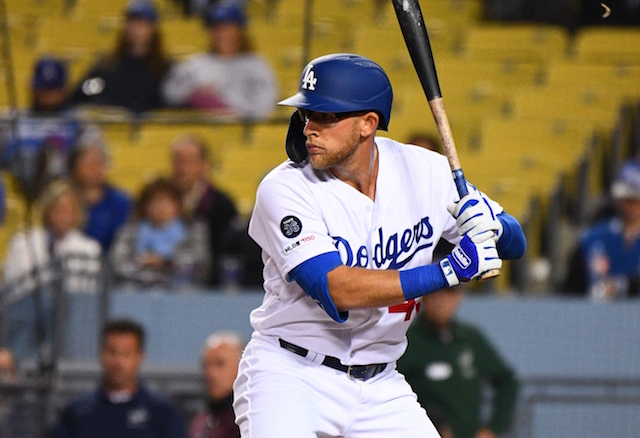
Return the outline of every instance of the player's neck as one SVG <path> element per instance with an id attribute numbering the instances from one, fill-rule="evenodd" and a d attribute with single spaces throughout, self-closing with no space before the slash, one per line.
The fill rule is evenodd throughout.
<path id="1" fill-rule="evenodd" d="M 370 199 L 375 200 L 377 177 L 379 165 L 377 145 L 372 140 L 371 147 L 362 147 L 361 153 L 356 155 L 345 165 L 332 168 L 331 171 L 335 176 L 370 198 Z"/>

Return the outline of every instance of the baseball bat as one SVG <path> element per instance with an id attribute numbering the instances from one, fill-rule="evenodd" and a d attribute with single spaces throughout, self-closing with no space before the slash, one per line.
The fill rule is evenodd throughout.
<path id="1" fill-rule="evenodd" d="M 468 194 L 466 180 L 458 156 L 450 125 L 446 114 L 438 79 L 433 55 L 427 31 L 418 0 L 392 0 L 399 24 L 403 34 L 406 45 L 430 107 L 444 151 L 449 163 L 460 199 Z M 499 275 L 501 270 L 496 269 L 484 272 L 479 279 L 485 280 Z"/>

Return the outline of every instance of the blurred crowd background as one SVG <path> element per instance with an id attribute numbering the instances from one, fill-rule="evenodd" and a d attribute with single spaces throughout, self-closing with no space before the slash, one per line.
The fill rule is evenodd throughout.
<path id="1" fill-rule="evenodd" d="M 387 71 L 395 92 L 389 132 L 379 134 L 439 151 L 435 126 L 389 0 L 0 0 L 0 258 L 3 262 L 0 298 L 0 358 L 11 357 L 0 387 L 0 437 L 43 436 L 53 430 L 66 403 L 96 386 L 105 371 L 103 325 L 114 318 L 129 318 L 142 324 L 148 337 L 141 373 L 149 387 L 172 399 L 184 424 L 209 424 L 198 412 L 217 412 L 201 376 L 206 338 L 219 330 L 235 350 L 250 338 L 249 312 L 261 303 L 261 251 L 245 233 L 259 182 L 268 171 L 286 159 L 284 141 L 291 109 L 279 108 L 275 102 L 296 92 L 301 71 L 309 60 L 326 53 L 353 52 L 372 58 Z M 640 1 L 632 0 L 502 0 L 422 0 L 421 5 L 434 54 L 445 105 L 466 177 L 521 221 L 529 242 L 525 258 L 506 263 L 498 280 L 470 285 L 459 316 L 481 328 L 509 364 L 520 388 L 500 432 L 512 437 L 639 436 L 640 402 L 640 156 Z M 494 390 L 482 387 L 483 413 L 493 405 Z M 28 417 L 30 430 L 20 426 Z"/>

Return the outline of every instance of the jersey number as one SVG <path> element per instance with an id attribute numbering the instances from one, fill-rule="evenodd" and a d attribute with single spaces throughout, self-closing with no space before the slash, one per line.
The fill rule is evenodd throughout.
<path id="1" fill-rule="evenodd" d="M 412 299 L 403 303 L 388 307 L 390 313 L 405 313 L 405 321 L 408 321 L 411 317 L 412 313 L 415 307 L 416 313 L 420 311 L 421 302 L 419 300 L 416 304 L 416 299 Z"/>

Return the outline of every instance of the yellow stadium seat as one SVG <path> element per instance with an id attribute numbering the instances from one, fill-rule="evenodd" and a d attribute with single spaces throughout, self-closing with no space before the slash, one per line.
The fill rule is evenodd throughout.
<path id="1" fill-rule="evenodd" d="M 164 46 L 167 53 L 174 57 L 183 57 L 187 55 L 206 51 L 209 46 L 209 40 L 208 33 L 201 19 L 180 19 L 176 20 L 165 20 L 161 21 L 161 29 Z"/>
<path id="2" fill-rule="evenodd" d="M 621 64 L 640 65 L 640 29 L 636 28 L 589 27 L 580 30 L 576 36 L 574 49 L 576 59 L 580 62 L 599 64 Z"/>
<path id="3" fill-rule="evenodd" d="M 420 7 L 428 30 L 430 30 L 429 23 L 430 20 L 438 19 L 456 23 L 458 25 L 466 25 L 478 21 L 482 15 L 483 6 L 482 1 L 476 0 L 430 0 L 420 2 Z M 395 26 L 397 21 L 396 14 L 391 1 L 382 4 L 382 10 L 377 11 L 379 15 L 375 19 L 376 24 L 384 26 L 388 25 Z M 367 21 L 362 21 L 368 25 Z"/>
<path id="4" fill-rule="evenodd" d="M 303 63 L 302 30 L 301 26 L 282 27 L 267 23 L 255 23 L 249 28 L 249 32 L 252 44 L 258 54 L 266 58 L 274 70 L 279 84 L 282 97 L 288 96 L 296 92 L 300 75 L 304 66 Z"/>
<path id="5" fill-rule="evenodd" d="M 287 125 L 256 125 L 251 128 L 250 137 L 228 147 L 221 151 L 221 165 L 214 176 L 217 184 L 234 199 L 241 214 L 248 216 L 251 212 L 255 199 L 255 193 L 259 183 L 268 172 L 286 160 L 285 143 Z"/>
<path id="6" fill-rule="evenodd" d="M 585 91 L 592 90 L 600 90 L 621 96 L 636 99 L 640 97 L 640 65 L 588 64 L 576 62 L 560 62 L 549 65 L 549 70 L 547 83 L 550 87 L 580 89 Z"/>
<path id="7" fill-rule="evenodd" d="M 71 58 L 78 58 L 89 57 L 110 52 L 114 49 L 118 33 L 118 23 L 109 20 L 91 19 L 75 20 L 62 18 L 49 18 L 43 21 L 39 34 L 38 51 L 42 53 L 56 53 Z"/>
<path id="8" fill-rule="evenodd" d="M 127 125 L 117 125 L 103 128 L 112 155 L 110 176 L 114 182 L 133 193 L 137 193 L 144 183 L 150 179 L 162 175 L 166 175 L 170 170 L 170 148 L 174 140 L 180 136 L 187 134 L 195 135 L 203 139 L 207 145 L 211 156 L 214 175 L 222 166 L 222 157 L 226 149 L 235 147 L 243 139 L 243 127 L 239 125 L 215 125 L 193 124 L 159 125 L 150 124 L 141 126 L 138 131 Z"/>
<path id="9" fill-rule="evenodd" d="M 522 90 L 516 94 L 515 99 L 514 114 L 520 118 L 557 120 L 558 121 L 575 121 L 591 127 L 608 131 L 613 128 L 619 107 L 623 102 L 622 98 L 605 90 L 577 90 L 565 87 L 540 87 L 536 89 L 530 89 Z"/>
<path id="10" fill-rule="evenodd" d="M 17 15 L 37 17 L 41 17 L 52 16 L 60 14 L 63 12 L 65 2 L 58 0 L 6 0 L 6 12 L 10 15 Z"/>
<path id="11" fill-rule="evenodd" d="M 124 11 L 129 0 L 110 0 L 106 1 L 86 0 L 76 0 L 74 8 L 74 13 L 80 17 L 90 18 L 91 17 L 103 17 L 107 16 L 116 17 L 120 17 L 124 16 Z"/>
<path id="12" fill-rule="evenodd" d="M 464 53 L 473 59 L 487 61 L 529 62 L 538 63 L 546 63 L 551 60 L 563 58 L 566 53 L 568 41 L 568 32 L 560 26 L 533 24 L 516 25 L 479 25 L 466 29 L 462 44 Z"/>

